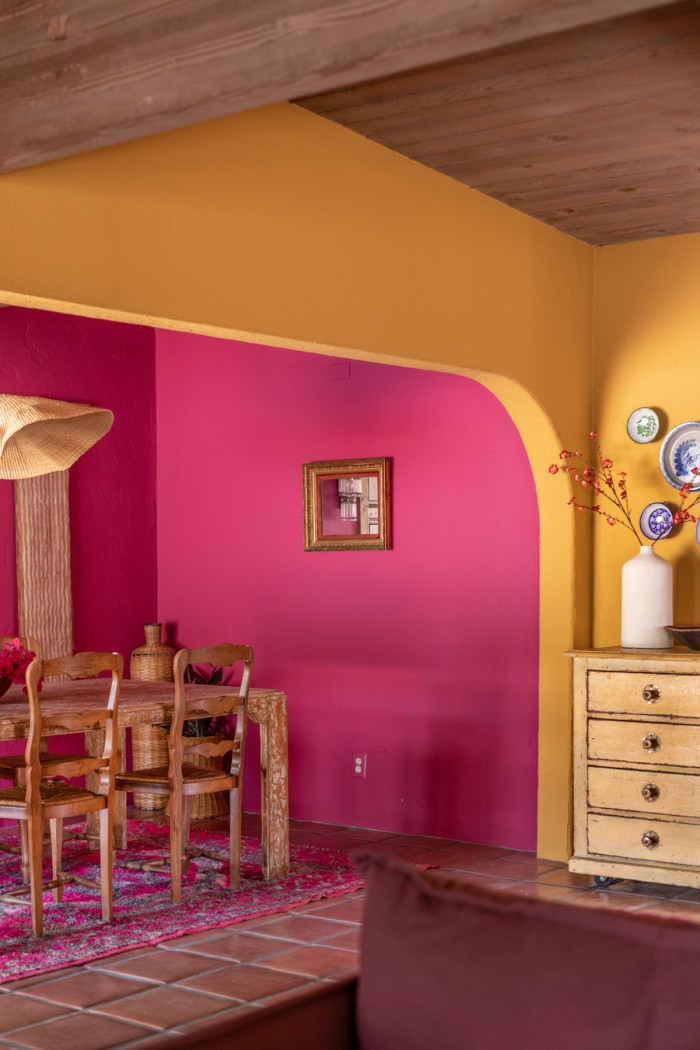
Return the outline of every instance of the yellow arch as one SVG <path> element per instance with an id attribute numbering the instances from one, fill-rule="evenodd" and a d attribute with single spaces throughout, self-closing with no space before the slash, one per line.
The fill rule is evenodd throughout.
<path id="1" fill-rule="evenodd" d="M 540 512 L 540 655 L 538 853 L 555 859 L 568 856 L 570 839 L 570 668 L 562 652 L 589 639 L 589 535 L 566 507 L 568 479 L 546 474 L 562 444 L 580 439 L 590 426 L 593 254 L 591 248 L 295 107 L 284 104 L 0 177 L 0 301 L 411 367 L 447 371 L 476 378 L 499 398 L 519 429 L 532 464 Z"/>

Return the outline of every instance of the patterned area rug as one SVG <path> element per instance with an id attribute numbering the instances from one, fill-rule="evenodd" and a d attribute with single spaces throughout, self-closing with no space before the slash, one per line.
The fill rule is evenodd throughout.
<path id="1" fill-rule="evenodd" d="M 267 883 L 262 880 L 260 841 L 243 838 L 241 891 L 232 895 L 228 890 L 228 865 L 202 857 L 192 861 L 183 882 L 183 900 L 178 906 L 171 903 L 169 875 L 122 868 L 124 860 L 159 856 L 167 847 L 167 826 L 131 821 L 128 825 L 129 850 L 116 852 L 114 874 L 114 922 L 102 923 L 99 891 L 68 885 L 64 890 L 62 903 L 57 905 L 48 891 L 44 896 L 44 938 L 32 938 L 29 907 L 0 904 L 0 983 L 78 964 L 123 951 L 153 945 L 160 941 L 286 910 L 318 899 L 338 896 L 363 886 L 361 878 L 344 854 L 313 847 L 290 846 L 290 877 L 279 883 Z M 75 840 L 64 843 L 64 870 L 94 879 L 99 879 L 99 854 L 86 851 L 85 843 Z M 19 884 L 19 857 L 0 852 L 0 892 Z M 227 855 L 227 837 L 224 833 L 192 830 L 191 844 Z M 44 877 L 51 878 L 48 866 Z"/>

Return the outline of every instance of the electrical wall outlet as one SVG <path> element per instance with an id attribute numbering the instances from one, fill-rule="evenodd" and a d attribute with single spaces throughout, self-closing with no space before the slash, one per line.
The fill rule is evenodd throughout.
<path id="1" fill-rule="evenodd" d="M 353 760 L 352 775 L 361 778 L 366 778 L 367 772 L 367 753 L 353 753 Z"/>

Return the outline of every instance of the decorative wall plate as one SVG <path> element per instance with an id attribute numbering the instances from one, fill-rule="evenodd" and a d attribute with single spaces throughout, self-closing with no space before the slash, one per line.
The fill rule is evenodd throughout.
<path id="1" fill-rule="evenodd" d="M 666 504 L 655 502 L 646 506 L 640 516 L 640 529 L 645 537 L 653 541 L 665 538 L 670 532 L 673 526 L 673 514 Z"/>
<path id="2" fill-rule="evenodd" d="M 660 427 L 659 419 L 655 411 L 650 408 L 637 408 L 629 417 L 627 423 L 627 431 L 630 438 L 637 443 L 647 443 L 652 441 L 658 436 Z"/>
<path id="3" fill-rule="evenodd" d="M 665 438 L 660 451 L 660 469 L 665 479 L 673 486 L 679 489 L 686 483 L 690 483 L 692 491 L 700 489 L 700 476 L 692 473 L 693 468 L 700 468 L 700 421 L 684 423 L 674 428 Z"/>

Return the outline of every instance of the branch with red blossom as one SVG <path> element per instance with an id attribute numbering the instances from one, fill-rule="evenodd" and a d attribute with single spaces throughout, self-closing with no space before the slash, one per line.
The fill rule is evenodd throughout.
<path id="1" fill-rule="evenodd" d="M 588 511 L 603 516 L 609 525 L 620 524 L 632 532 L 641 545 L 642 540 L 631 517 L 627 487 L 627 473 L 623 471 L 613 472 L 614 462 L 602 453 L 596 432 L 592 431 L 588 436 L 595 444 L 597 463 L 591 463 L 583 460 L 583 453 L 562 450 L 559 456 L 560 460 L 576 462 L 560 466 L 554 462 L 549 468 L 549 474 L 557 474 L 560 470 L 570 475 L 575 483 L 591 490 L 607 503 L 580 504 L 574 496 L 568 501 L 569 505 L 582 512 Z M 690 482 L 683 485 L 680 490 L 680 507 L 673 515 L 673 525 L 697 520 L 689 511 L 700 502 L 700 493 L 695 493 Z M 692 493 L 696 495 L 691 504 L 685 504 Z M 700 476 L 700 469 L 693 467 L 692 473 Z"/>
<path id="2" fill-rule="evenodd" d="M 691 482 L 686 482 L 681 487 L 679 491 L 681 498 L 681 502 L 678 510 L 673 515 L 673 525 L 681 524 L 687 521 L 696 521 L 696 516 L 690 514 L 690 510 L 700 502 L 700 493 L 693 489 Z M 691 468 L 691 473 L 697 477 L 700 476 L 700 468 Z M 685 506 L 685 501 L 689 498 L 691 494 L 695 494 L 695 497 L 689 505 Z"/>

